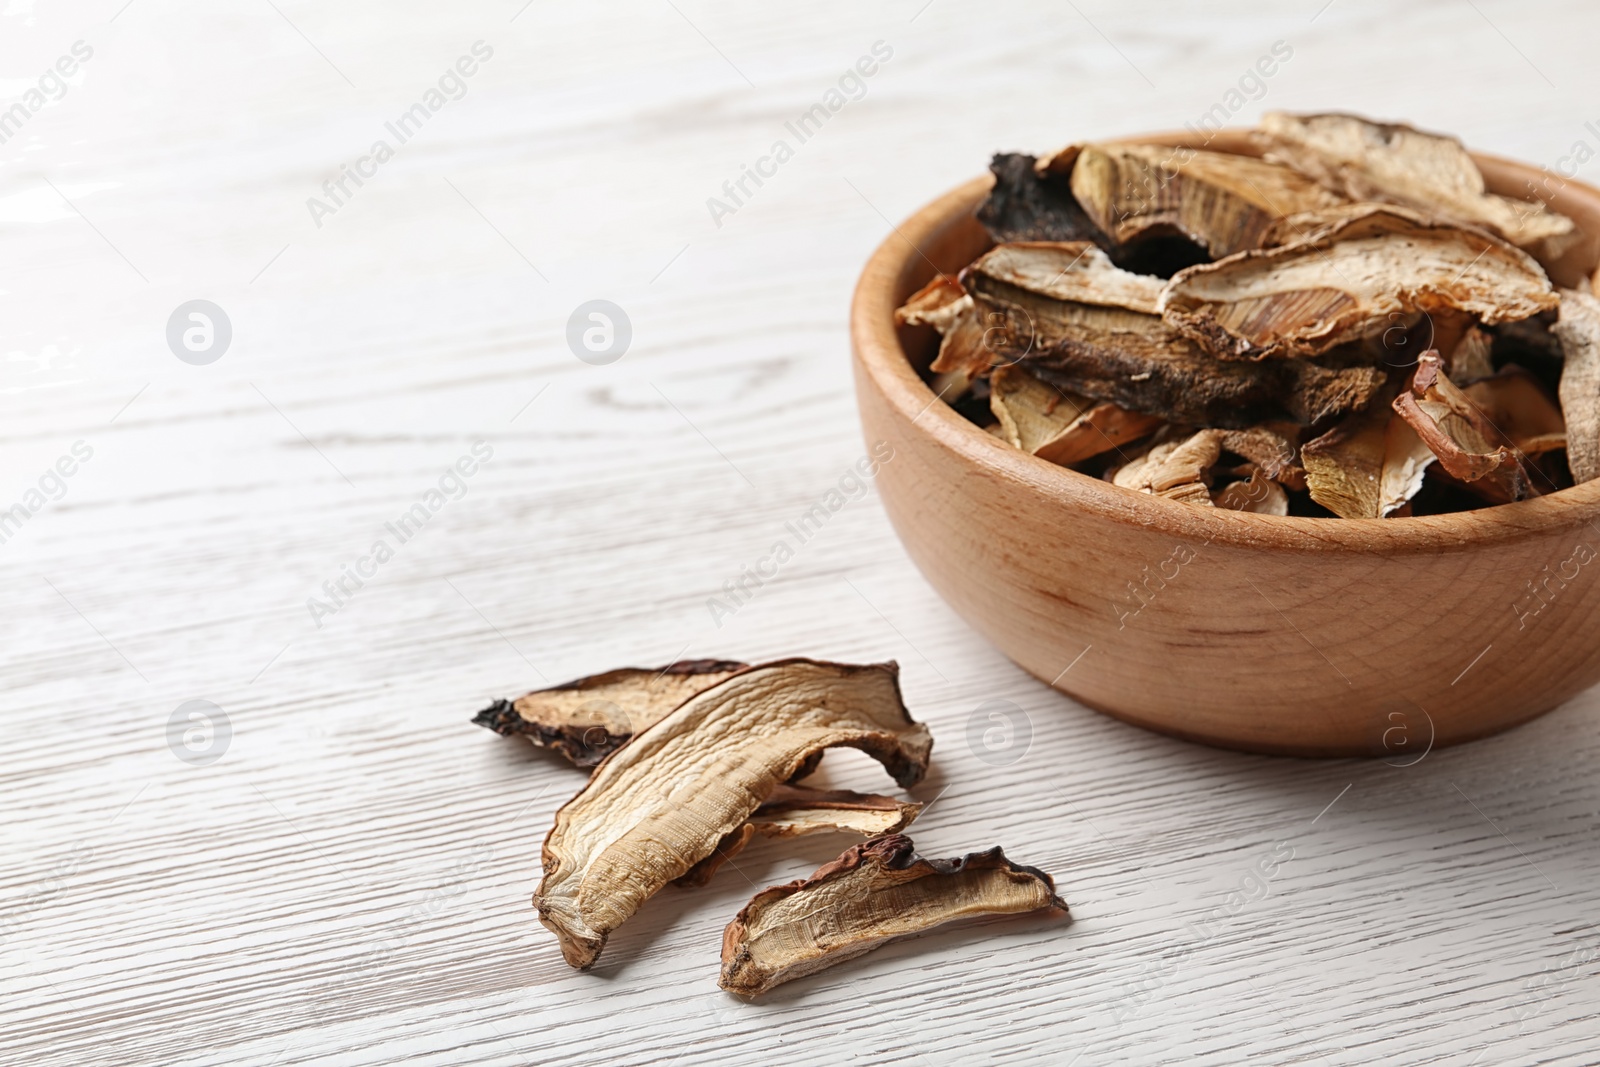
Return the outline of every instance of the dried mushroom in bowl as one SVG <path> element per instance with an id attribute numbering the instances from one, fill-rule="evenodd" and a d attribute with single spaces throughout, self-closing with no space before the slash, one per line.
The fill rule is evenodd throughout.
<path id="1" fill-rule="evenodd" d="M 1276 515 L 1383 519 L 1470 509 L 1543 495 L 1600 476 L 1600 305 L 1587 286 L 1558 290 L 1549 273 L 1582 239 L 1573 221 L 1541 203 L 1491 193 L 1472 158 L 1455 138 L 1353 116 L 1268 114 L 1250 137 L 1260 156 L 1148 144 L 1075 144 L 1042 159 L 1012 153 L 994 157 L 995 186 L 976 215 L 995 244 L 954 276 L 941 274 L 907 300 L 896 320 L 934 328 L 940 343 L 927 375 L 945 401 L 1013 448 L 1128 489 L 1200 506 Z"/>

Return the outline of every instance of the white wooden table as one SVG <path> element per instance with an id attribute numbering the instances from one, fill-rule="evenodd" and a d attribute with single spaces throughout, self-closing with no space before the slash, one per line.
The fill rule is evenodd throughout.
<path id="1" fill-rule="evenodd" d="M 1206 750 L 1105 720 L 1021 674 L 946 609 L 905 558 L 874 496 L 854 500 L 749 603 L 717 627 L 706 606 L 860 455 L 844 319 L 855 272 L 895 219 L 984 166 L 990 152 L 1197 122 L 1218 104 L 1248 123 L 1265 107 L 1356 110 L 1458 132 L 1472 145 L 1556 166 L 1579 140 L 1597 148 L 1594 5 L 1570 2 L 1019 3 L 751 4 L 689 0 L 617 3 L 7 0 L 0 10 L 0 104 L 24 104 L 0 150 L 0 510 L 15 506 L 0 552 L 3 640 L 0 1060 L 8 1064 L 1206 1063 L 1592 1064 L 1600 1060 L 1600 784 L 1595 693 L 1509 735 L 1410 761 L 1302 763 Z M 571 973 L 529 906 L 543 833 L 583 774 L 467 721 L 488 700 L 614 666 L 710 655 L 756 660 L 790 654 L 902 662 L 908 699 L 939 741 L 915 840 L 931 856 L 996 845 L 1056 873 L 1074 922 L 1011 921 L 925 936 L 744 1004 L 715 988 L 721 928 L 757 887 L 804 875 L 848 843 L 835 837 L 755 845 L 703 891 L 667 890 L 618 933 L 595 973 Z M 624 308 L 633 337 L 620 361 L 591 366 L 567 347 L 568 316 L 591 298 Z M 1026 710 L 1032 743 L 1010 766 L 992 767 L 966 744 L 969 717 L 992 698 Z M 168 348 L 168 316 L 196 298 L 221 307 L 233 334 L 220 359 L 196 366 Z M 880 41 L 893 53 L 803 145 L 786 129 Z M 824 780 L 879 790 L 889 784 L 863 756 L 830 755 Z M 1292 50 L 1252 101 L 1229 93 L 1277 40 Z M 706 201 L 758 163 L 769 175 L 716 220 Z M 403 543 L 387 527 L 419 501 L 428 520 Z M 459 482 L 444 476 L 481 441 L 493 456 Z M 332 201 L 343 163 L 368 175 Z M 184 704 L 213 703 L 209 739 Z M 386 128 L 421 102 L 404 140 Z M 793 157 L 761 163 L 784 138 Z"/>

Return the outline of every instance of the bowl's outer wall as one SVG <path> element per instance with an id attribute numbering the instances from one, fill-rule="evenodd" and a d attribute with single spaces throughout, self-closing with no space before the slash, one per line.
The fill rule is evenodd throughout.
<path id="1" fill-rule="evenodd" d="M 938 269 L 954 273 L 989 243 L 971 215 L 989 185 L 980 178 L 925 207 L 885 242 L 863 273 L 852 315 L 857 391 L 866 439 L 895 448 L 876 480 L 888 514 L 911 557 L 936 589 L 969 623 L 1031 674 L 1118 718 L 1173 735 L 1245 750 L 1300 755 L 1412 754 L 1496 732 L 1536 716 L 1600 681 L 1600 482 L 1516 505 L 1448 516 L 1382 521 L 1288 519 L 1213 511 L 1124 491 L 1031 457 L 993 439 L 935 399 L 910 364 L 892 321 L 893 309 Z M 1591 235 L 1600 233 L 1600 192 L 1571 182 L 1556 199 Z M 1517 163 L 1482 158 L 1491 186 L 1512 195 L 1540 173 Z M 928 338 L 906 331 L 913 352 Z M 1594 268 L 1592 251 L 1577 276 Z"/>

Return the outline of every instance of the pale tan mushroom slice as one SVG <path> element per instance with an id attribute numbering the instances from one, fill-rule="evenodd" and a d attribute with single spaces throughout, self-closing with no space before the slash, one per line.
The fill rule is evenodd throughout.
<path id="1" fill-rule="evenodd" d="M 979 318 L 972 299 L 957 278 L 947 275 L 939 275 L 911 297 L 895 313 L 897 323 L 904 325 L 930 325 L 941 335 L 940 348 L 929 369 L 936 374 L 935 391 L 948 402 L 953 402 L 970 387 L 971 381 L 987 374 L 996 357 L 985 341 L 986 327 Z"/>
<path id="2" fill-rule="evenodd" d="M 1205 247 L 1215 259 L 1258 246 L 1263 233 L 1276 221 L 1284 216 L 1340 204 L 1345 199 L 1286 166 L 1244 156 L 1155 145 L 1106 144 L 1081 146 L 1071 170 L 1071 190 L 1090 218 L 1119 245 L 1150 235 L 1178 233 Z"/>
<path id="3" fill-rule="evenodd" d="M 1016 448 L 1066 467 L 1144 436 L 1162 424 L 1161 418 L 1130 412 L 1114 404 L 1089 400 L 1044 382 L 1017 366 L 997 367 L 991 375 L 990 405 L 1002 431 L 1000 436 Z"/>
<path id="4" fill-rule="evenodd" d="M 967 267 L 964 276 L 977 274 L 1048 297 L 1092 305 L 1124 308 L 1153 315 L 1158 313 L 1158 303 L 1165 281 L 1157 277 L 1119 269 L 1100 248 L 1090 242 L 1018 242 L 998 245 Z"/>
<path id="5" fill-rule="evenodd" d="M 1215 429 L 1202 429 L 1186 437 L 1169 439 L 1155 444 L 1147 451 L 1120 468 L 1111 476 L 1113 484 L 1138 491 L 1211 507 L 1213 502 L 1206 480 L 1221 454 L 1223 431 Z"/>
<path id="6" fill-rule="evenodd" d="M 558 937 L 565 960 L 578 969 L 593 965 L 609 936 L 655 893 L 713 853 L 726 836 L 747 822 L 772 793 L 829 747 L 854 746 L 879 760 L 903 788 L 915 784 L 925 773 L 932 740 L 926 726 L 912 720 L 902 701 L 896 664 L 851 665 L 792 659 L 751 667 L 694 696 L 610 755 L 595 771 L 582 791 L 559 810 L 543 848 L 544 877 L 534 898 L 541 922 Z"/>
<path id="7" fill-rule="evenodd" d="M 1001 349 L 1002 357 L 1023 366 L 1038 377 L 1080 395 L 1176 423 L 1243 429 L 1278 418 L 1308 425 L 1364 406 L 1386 380 L 1383 372 L 1371 366 L 1325 367 L 1308 360 L 1248 362 L 1216 360 L 1155 316 L 1121 308 L 1054 299 L 983 275 L 971 274 L 968 281 L 981 314 L 993 314 L 1025 324 L 1026 343 L 1016 350 Z"/>
<path id="8" fill-rule="evenodd" d="M 951 860 L 928 860 L 916 854 L 911 839 L 897 834 L 856 845 L 805 879 L 764 889 L 753 897 L 724 930 L 720 987 L 745 996 L 759 995 L 787 981 L 813 974 L 892 942 L 958 920 L 1049 911 L 1065 915 L 1068 905 L 1057 895 L 1053 879 L 1044 871 L 1010 862 L 999 847 Z"/>
<path id="9" fill-rule="evenodd" d="M 1301 453 L 1311 498 L 1342 518 L 1383 518 L 1405 513 L 1406 507 L 1422 488 L 1424 472 L 1436 457 L 1406 422 L 1395 413 L 1387 402 L 1374 403 L 1369 410 L 1351 415 L 1334 428 L 1302 446 Z"/>
<path id="10" fill-rule="evenodd" d="M 1494 443 L 1501 436 L 1479 406 L 1445 376 L 1437 352 L 1423 353 L 1407 388 L 1399 392 L 1392 405 L 1436 456 L 1443 471 L 1493 503 L 1513 502 L 1535 494 L 1517 451 L 1507 445 Z"/>
<path id="11" fill-rule="evenodd" d="M 720 866 L 734 857 L 757 835 L 769 838 L 783 838 L 823 833 L 852 833 L 868 838 L 902 831 L 912 823 L 924 807 L 921 803 L 900 801 L 890 797 L 844 790 L 819 790 L 797 785 L 779 785 L 743 826 L 726 836 L 711 855 L 702 860 L 673 883 L 680 886 L 698 887 L 707 884 Z"/>
<path id="12" fill-rule="evenodd" d="M 1267 159 L 1282 162 L 1335 192 L 1356 201 L 1379 201 L 1409 206 L 1458 223 L 1485 228 L 1547 262 L 1559 259 L 1579 238 L 1574 222 L 1538 201 L 1522 201 L 1487 192 L 1483 176 L 1462 144 L 1455 138 L 1422 131 L 1400 124 L 1374 122 L 1349 114 L 1296 115 L 1270 111 L 1263 116 L 1257 136 Z"/>
<path id="13" fill-rule="evenodd" d="M 623 668 L 589 676 L 546 689 L 532 691 L 512 701 L 500 700 L 477 714 L 472 721 L 503 736 L 525 735 L 534 745 L 554 750 L 579 767 L 593 767 L 637 732 L 653 724 L 690 697 L 717 684 L 748 665 L 732 661 L 706 659 L 678 661 L 657 669 Z"/>
<path id="14" fill-rule="evenodd" d="M 1391 328 L 1396 316 L 1450 309 L 1474 315 L 1486 325 L 1528 318 L 1559 303 L 1542 267 L 1527 254 L 1489 234 L 1430 219 L 1398 207 L 1373 207 L 1294 244 L 1240 253 L 1225 260 L 1186 268 L 1169 280 L 1161 301 L 1164 321 L 1220 359 L 1247 360 L 1320 354 L 1336 345 L 1369 337 Z"/>
<path id="15" fill-rule="evenodd" d="M 1212 493 L 1213 506 L 1223 509 L 1282 516 L 1289 514 L 1289 500 L 1284 487 L 1268 476 L 1259 468 L 1255 468 L 1247 480 L 1235 481 Z"/>
<path id="16" fill-rule="evenodd" d="M 1552 328 L 1562 347 L 1564 364 L 1559 385 L 1559 397 L 1567 434 L 1567 457 L 1574 481 L 1581 484 L 1600 476 L 1600 301 L 1588 293 L 1576 290 L 1562 290 L 1558 320 Z"/>

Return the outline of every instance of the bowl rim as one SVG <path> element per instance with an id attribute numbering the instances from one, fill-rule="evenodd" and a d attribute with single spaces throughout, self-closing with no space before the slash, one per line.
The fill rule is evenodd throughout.
<path id="1" fill-rule="evenodd" d="M 1367 519 L 1279 516 L 1201 507 L 1123 488 L 1032 455 L 998 440 L 940 400 L 916 371 L 900 340 L 893 313 L 900 303 L 899 282 L 914 257 L 929 259 L 921 248 L 972 213 L 994 182 L 991 174 L 966 181 L 929 202 L 891 230 L 866 262 L 855 287 L 850 313 L 850 330 L 857 366 L 899 417 L 975 467 L 1028 487 L 1058 505 L 1075 508 L 1116 523 L 1213 542 L 1283 550 L 1339 550 L 1363 553 L 1436 553 L 1487 544 L 1507 544 L 1587 525 L 1600 539 L 1600 479 L 1527 500 L 1438 515 Z M 1234 127 L 1218 131 L 1197 145 L 1192 134 L 1168 132 L 1107 139 L 1099 143 L 1142 143 L 1225 151 L 1217 142 L 1243 147 L 1250 130 Z M 1585 208 L 1572 214 L 1583 232 L 1582 215 L 1600 220 L 1600 188 L 1566 178 L 1548 201 L 1554 209 Z M 1544 173 L 1527 163 L 1471 151 L 1493 190 L 1509 196 L 1498 176 L 1541 178 Z"/>

